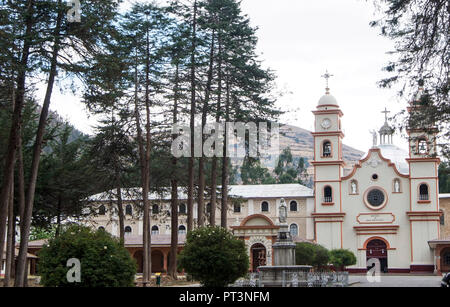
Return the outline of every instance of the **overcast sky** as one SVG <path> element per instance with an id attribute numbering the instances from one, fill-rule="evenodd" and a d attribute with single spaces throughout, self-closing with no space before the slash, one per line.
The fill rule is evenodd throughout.
<path id="1" fill-rule="evenodd" d="M 250 17 L 252 25 L 260 27 L 257 33 L 259 40 L 258 49 L 265 66 L 274 70 L 278 76 L 277 83 L 280 88 L 291 93 L 278 100 L 277 104 L 289 112 L 282 117 L 282 122 L 309 130 L 313 129 L 314 115 L 310 112 L 315 109 L 320 98 L 325 92 L 325 80 L 321 77 L 327 69 L 335 76 L 330 79 L 331 94 L 335 96 L 344 114 L 342 123 L 345 134 L 344 143 L 366 152 L 372 146 L 372 137 L 368 131 L 374 129 L 378 130 L 384 123 L 384 116 L 381 112 L 386 106 L 393 114 L 406 107 L 406 101 L 399 101 L 394 90 L 380 89 L 376 83 L 386 75 L 381 69 L 390 57 L 385 53 L 393 49 L 392 42 L 380 36 L 379 29 L 369 27 L 369 22 L 376 18 L 372 1 L 355 0 L 242 0 L 242 11 Z M 79 98 L 68 94 L 56 92 L 51 107 L 83 132 L 92 133 L 92 126 L 95 122 L 87 113 Z M 393 143 L 407 150 L 407 142 L 397 134 Z"/>

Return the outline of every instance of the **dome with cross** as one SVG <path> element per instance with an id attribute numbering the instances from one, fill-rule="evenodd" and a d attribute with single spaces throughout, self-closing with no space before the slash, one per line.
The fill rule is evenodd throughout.
<path id="1" fill-rule="evenodd" d="M 334 76 L 333 75 L 328 73 L 328 71 L 326 71 L 326 73 L 321 77 L 325 78 L 326 82 L 326 91 L 325 95 L 321 97 L 319 101 L 318 108 L 326 108 L 324 109 L 331 108 L 339 108 L 339 106 L 336 99 L 333 95 L 330 94 L 329 81 L 329 79 Z"/>

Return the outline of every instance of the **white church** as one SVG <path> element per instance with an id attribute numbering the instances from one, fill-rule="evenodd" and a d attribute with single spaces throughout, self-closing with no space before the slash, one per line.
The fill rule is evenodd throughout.
<path id="1" fill-rule="evenodd" d="M 393 130 L 386 121 L 379 131 L 379 145 L 374 133 L 374 145 L 365 156 L 355 165 L 350 173 L 344 175 L 342 147 L 343 134 L 341 120 L 343 113 L 328 87 L 326 93 L 320 100 L 317 108 L 313 113 L 315 117 L 314 147 L 314 185 L 315 195 L 313 212 L 315 241 L 329 249 L 343 248 L 351 250 L 357 257 L 357 264 L 349 269 L 354 272 L 366 272 L 368 259 L 377 258 L 382 272 L 433 272 L 435 263 L 434 251 L 430 247 L 428 242 L 439 238 L 440 222 L 438 187 L 438 168 L 440 161 L 436 156 L 436 133 L 435 129 L 417 130 L 408 130 L 409 138 L 409 154 L 393 144 Z M 417 102 L 411 102 L 408 112 L 416 112 L 420 107 Z"/>

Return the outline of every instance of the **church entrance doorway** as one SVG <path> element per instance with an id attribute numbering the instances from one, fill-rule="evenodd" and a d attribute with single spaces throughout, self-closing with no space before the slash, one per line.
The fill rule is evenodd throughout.
<path id="1" fill-rule="evenodd" d="M 252 272 L 256 272 L 258 267 L 261 266 L 265 266 L 266 264 L 266 249 L 264 245 L 257 243 L 259 244 L 255 244 L 251 247 L 252 267 Z"/>
<path id="2" fill-rule="evenodd" d="M 371 259 L 378 259 L 380 263 L 380 270 L 383 274 L 388 272 L 388 263 L 387 250 L 387 246 L 385 242 L 379 239 L 374 239 L 367 243 L 366 250 L 366 257 L 367 262 Z M 375 264 L 372 265 L 367 267 L 368 270 L 372 268 Z"/>

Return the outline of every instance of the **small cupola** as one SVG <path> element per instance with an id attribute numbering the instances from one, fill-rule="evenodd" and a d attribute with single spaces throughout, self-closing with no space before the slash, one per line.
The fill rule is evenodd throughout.
<path id="1" fill-rule="evenodd" d="M 392 145 L 393 143 L 393 135 L 395 131 L 388 123 L 388 114 L 391 112 L 386 110 L 388 109 L 386 108 L 385 107 L 385 111 L 381 112 L 385 114 L 385 122 L 379 131 L 380 139 L 380 145 L 385 145 L 387 144 Z"/>

